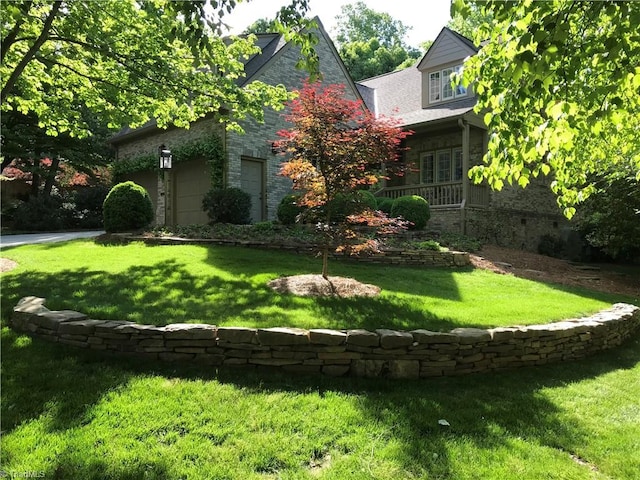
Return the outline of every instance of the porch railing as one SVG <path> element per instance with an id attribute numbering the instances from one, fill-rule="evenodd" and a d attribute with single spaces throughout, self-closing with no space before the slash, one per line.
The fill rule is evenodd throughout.
<path id="1" fill-rule="evenodd" d="M 430 206 L 446 206 L 461 205 L 463 201 L 463 187 L 462 182 L 448 182 L 450 183 L 408 185 L 395 187 L 386 187 L 377 194 L 394 199 L 406 195 L 418 195 L 424 198 L 429 202 Z M 466 205 L 481 206 L 487 206 L 489 203 L 489 192 L 487 187 L 482 185 L 470 185 Z"/>

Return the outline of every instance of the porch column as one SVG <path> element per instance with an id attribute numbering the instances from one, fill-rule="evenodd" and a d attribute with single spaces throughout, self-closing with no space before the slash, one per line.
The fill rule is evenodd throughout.
<path id="1" fill-rule="evenodd" d="M 461 214 L 461 218 L 462 234 L 466 234 L 467 229 L 466 220 L 466 204 L 468 200 L 469 192 L 469 183 L 470 181 L 468 176 L 470 161 L 470 124 L 462 119 L 459 119 L 459 125 L 462 129 L 462 193 Z"/>

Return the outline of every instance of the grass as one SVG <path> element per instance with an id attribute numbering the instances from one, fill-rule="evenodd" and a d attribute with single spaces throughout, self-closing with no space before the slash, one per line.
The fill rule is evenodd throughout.
<path id="1" fill-rule="evenodd" d="M 290 376 L 264 371 L 207 368 L 104 356 L 30 338 L 3 327 L 1 388 L 2 470 L 15 478 L 28 474 L 57 479 L 405 479 L 635 479 L 640 468 L 640 334 L 621 347 L 577 362 L 500 373 L 409 382 L 347 378 Z M 482 271 L 376 267 L 345 263 L 332 264 L 332 274 L 350 276 L 382 286 L 385 293 L 378 299 L 368 301 L 301 299 L 274 294 L 263 285 L 277 276 L 318 271 L 320 263 L 310 258 L 258 250 L 194 247 L 99 246 L 87 240 L 61 244 L 37 245 L 5 249 L 2 255 L 20 263 L 20 268 L 2 275 L 2 319 L 5 323 L 12 307 L 22 295 L 46 296 L 49 308 L 74 308 L 98 318 L 124 318 L 149 323 L 184 320 L 255 326 L 443 328 L 547 321 L 597 310 L 613 302 L 638 300 L 542 284 Z M 444 418 L 450 427 L 437 424 Z"/>
<path id="2" fill-rule="evenodd" d="M 66 479 L 336 479 L 588 479 L 635 479 L 640 468 L 640 335 L 618 348 L 582 361 L 494 374 L 401 382 L 345 378 L 286 376 L 264 371 L 216 370 L 106 357 L 20 336 L 5 327 L 2 332 L 2 464 L 5 472 L 36 472 L 45 478 Z M 451 427 L 439 427 L 438 420 L 446 419 Z"/>
<path id="3" fill-rule="evenodd" d="M 20 298 L 29 295 L 44 296 L 50 309 L 73 309 L 99 319 L 119 319 L 160 325 L 178 322 L 202 322 L 223 325 L 262 327 L 287 326 L 306 328 L 376 328 L 448 330 L 457 327 L 490 327 L 540 323 L 590 314 L 618 301 L 638 303 L 638 299 L 540 283 L 480 270 L 429 269 L 363 265 L 338 261 L 331 265 L 331 274 L 347 276 L 382 287 L 383 294 L 374 299 L 303 298 L 275 293 L 266 285 L 269 280 L 285 275 L 320 272 L 320 261 L 313 258 L 280 252 L 224 247 L 186 246 L 146 246 L 141 243 L 124 246 L 103 246 L 84 240 L 65 243 L 32 245 L 5 249 L 2 255 L 19 263 L 20 267 L 2 276 L 2 309 L 5 317 Z"/>

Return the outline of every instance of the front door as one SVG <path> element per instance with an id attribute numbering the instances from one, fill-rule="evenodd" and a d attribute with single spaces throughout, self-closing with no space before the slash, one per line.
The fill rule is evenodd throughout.
<path id="1" fill-rule="evenodd" d="M 265 161 L 254 159 L 243 158 L 241 161 L 241 189 L 246 192 L 251 196 L 251 219 L 252 223 L 259 222 L 264 219 L 264 169 Z"/>

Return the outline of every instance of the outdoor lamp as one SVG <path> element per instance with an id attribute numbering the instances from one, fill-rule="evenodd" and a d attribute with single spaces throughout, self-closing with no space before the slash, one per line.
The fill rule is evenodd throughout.
<path id="1" fill-rule="evenodd" d="M 166 148 L 163 143 L 159 148 L 159 168 L 162 170 L 167 170 L 172 168 L 172 155 L 170 150 Z"/>

